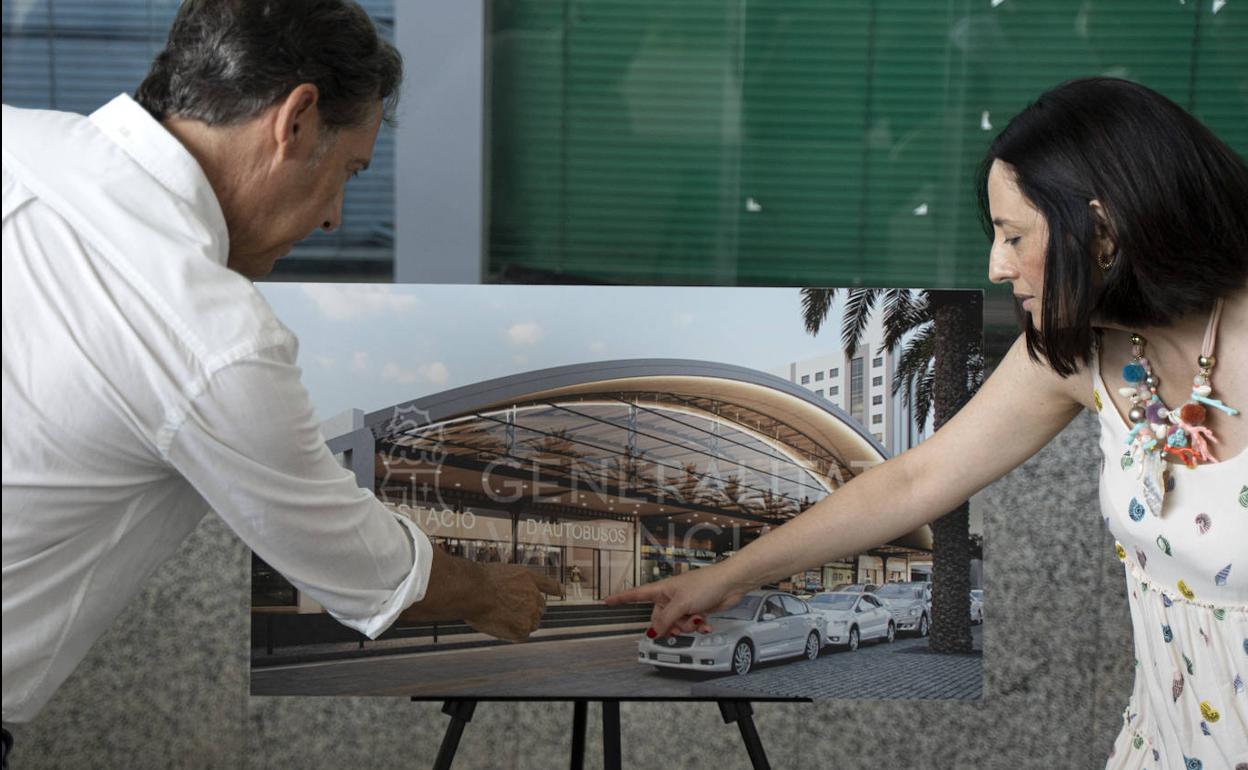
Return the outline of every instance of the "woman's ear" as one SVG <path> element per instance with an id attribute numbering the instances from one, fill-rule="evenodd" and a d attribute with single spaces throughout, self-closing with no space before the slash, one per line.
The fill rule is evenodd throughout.
<path id="1" fill-rule="evenodd" d="M 1106 211 L 1099 200 L 1094 199 L 1089 202 L 1089 208 L 1096 223 L 1096 239 L 1095 254 L 1098 259 L 1111 258 L 1117 254 L 1118 247 L 1112 224 Z"/>

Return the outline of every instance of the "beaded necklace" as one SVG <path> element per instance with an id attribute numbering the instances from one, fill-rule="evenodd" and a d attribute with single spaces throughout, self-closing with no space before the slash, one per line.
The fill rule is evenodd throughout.
<path id="1" fill-rule="evenodd" d="M 1128 418 L 1133 425 L 1126 440 L 1129 447 L 1122 459 L 1123 468 L 1135 465 L 1142 486 L 1144 507 L 1153 515 L 1160 516 L 1169 483 L 1169 460 L 1181 461 L 1187 468 L 1195 468 L 1198 464 L 1217 462 L 1208 444 L 1217 442 L 1210 429 L 1204 426 L 1208 406 L 1236 416 L 1239 411 L 1211 397 L 1211 372 L 1216 362 L 1213 354 L 1218 324 L 1223 307 L 1223 300 L 1218 298 L 1208 323 L 1189 400 L 1178 409 L 1169 409 L 1158 396 L 1159 378 L 1152 372 L 1149 361 L 1144 355 L 1146 340 L 1137 333 L 1131 335 L 1132 361 L 1124 366 L 1123 378 L 1129 385 L 1119 389 L 1119 394 L 1132 400 Z"/>

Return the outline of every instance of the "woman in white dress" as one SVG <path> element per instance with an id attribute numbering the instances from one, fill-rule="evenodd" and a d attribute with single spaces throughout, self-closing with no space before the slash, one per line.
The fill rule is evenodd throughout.
<path id="1" fill-rule="evenodd" d="M 1025 319 L 1025 330 L 972 401 L 931 438 L 909 451 L 860 475 L 835 493 L 719 564 L 618 594 L 607 602 L 655 602 L 649 635 L 710 630 L 703 617 L 761 585 L 878 545 L 930 522 L 1031 457 L 1086 407 L 1099 415 L 1103 460 L 1099 501 L 1124 567 L 1134 632 L 1136 680 L 1107 768 L 1248 768 L 1248 420 L 1231 407 L 1248 405 L 1248 169 L 1242 159 L 1182 108 L 1153 91 L 1121 79 L 1091 78 L 1064 84 L 1042 95 L 1000 132 L 985 159 L 979 192 L 986 226 L 991 231 L 989 278 L 1012 285 Z"/>

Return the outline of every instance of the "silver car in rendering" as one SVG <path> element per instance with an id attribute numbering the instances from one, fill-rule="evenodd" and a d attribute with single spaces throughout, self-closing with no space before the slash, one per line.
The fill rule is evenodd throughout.
<path id="1" fill-rule="evenodd" d="M 828 592 L 815 595 L 807 602 L 813 611 L 823 616 L 826 622 L 826 634 L 829 644 L 843 646 L 851 651 L 857 650 L 861 640 L 880 639 L 890 643 L 895 639 L 896 625 L 890 612 L 875 595 L 864 592 Z"/>
<path id="2" fill-rule="evenodd" d="M 931 620 L 931 584 L 924 582 L 898 582 L 884 585 L 875 592 L 875 596 L 889 609 L 899 631 L 910 631 L 921 637 L 927 636 Z"/>
<path id="3" fill-rule="evenodd" d="M 970 612 L 972 624 L 976 625 L 984 623 L 983 600 L 983 589 L 972 589 L 970 592 Z"/>
<path id="4" fill-rule="evenodd" d="M 869 583 L 842 583 L 832 587 L 831 592 L 869 592 L 874 593 L 879 587 L 878 585 Z"/>
<path id="5" fill-rule="evenodd" d="M 797 656 L 815 660 L 826 641 L 822 616 L 810 610 L 806 603 L 794 596 L 783 592 L 760 590 L 747 593 L 735 607 L 708 616 L 707 624 L 713 630 L 709 633 L 680 634 L 652 640 L 643 636 L 638 645 L 638 662 L 655 666 L 657 670 L 678 669 L 746 674 L 759 662 Z"/>

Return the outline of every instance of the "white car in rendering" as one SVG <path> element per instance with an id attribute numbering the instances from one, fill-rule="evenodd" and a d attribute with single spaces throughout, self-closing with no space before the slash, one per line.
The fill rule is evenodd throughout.
<path id="1" fill-rule="evenodd" d="M 713 630 L 709 633 L 680 634 L 652 640 L 643 636 L 638 645 L 638 661 L 660 670 L 675 669 L 746 674 L 759 662 L 797 656 L 815 660 L 826 641 L 822 616 L 810 610 L 806 603 L 790 594 L 774 591 L 749 591 L 734 608 L 707 616 L 707 624 Z"/>
<path id="2" fill-rule="evenodd" d="M 868 583 L 842 583 L 832 587 L 831 592 L 875 592 L 880 587 L 876 585 Z"/>
<path id="3" fill-rule="evenodd" d="M 984 621 L 983 604 L 983 589 L 972 589 L 970 592 L 970 614 L 972 624 L 982 624 Z"/>
<path id="4" fill-rule="evenodd" d="M 883 585 L 874 594 L 890 611 L 899 631 L 912 631 L 922 638 L 928 635 L 931 619 L 931 584 L 924 582 L 900 582 Z"/>
<path id="5" fill-rule="evenodd" d="M 896 625 L 891 613 L 874 595 L 864 592 L 829 592 L 815 595 L 807 602 L 813 611 L 823 616 L 826 622 L 826 634 L 829 644 L 843 646 L 852 651 L 857 650 L 860 642 L 872 639 L 882 639 L 890 643 L 895 639 Z"/>

